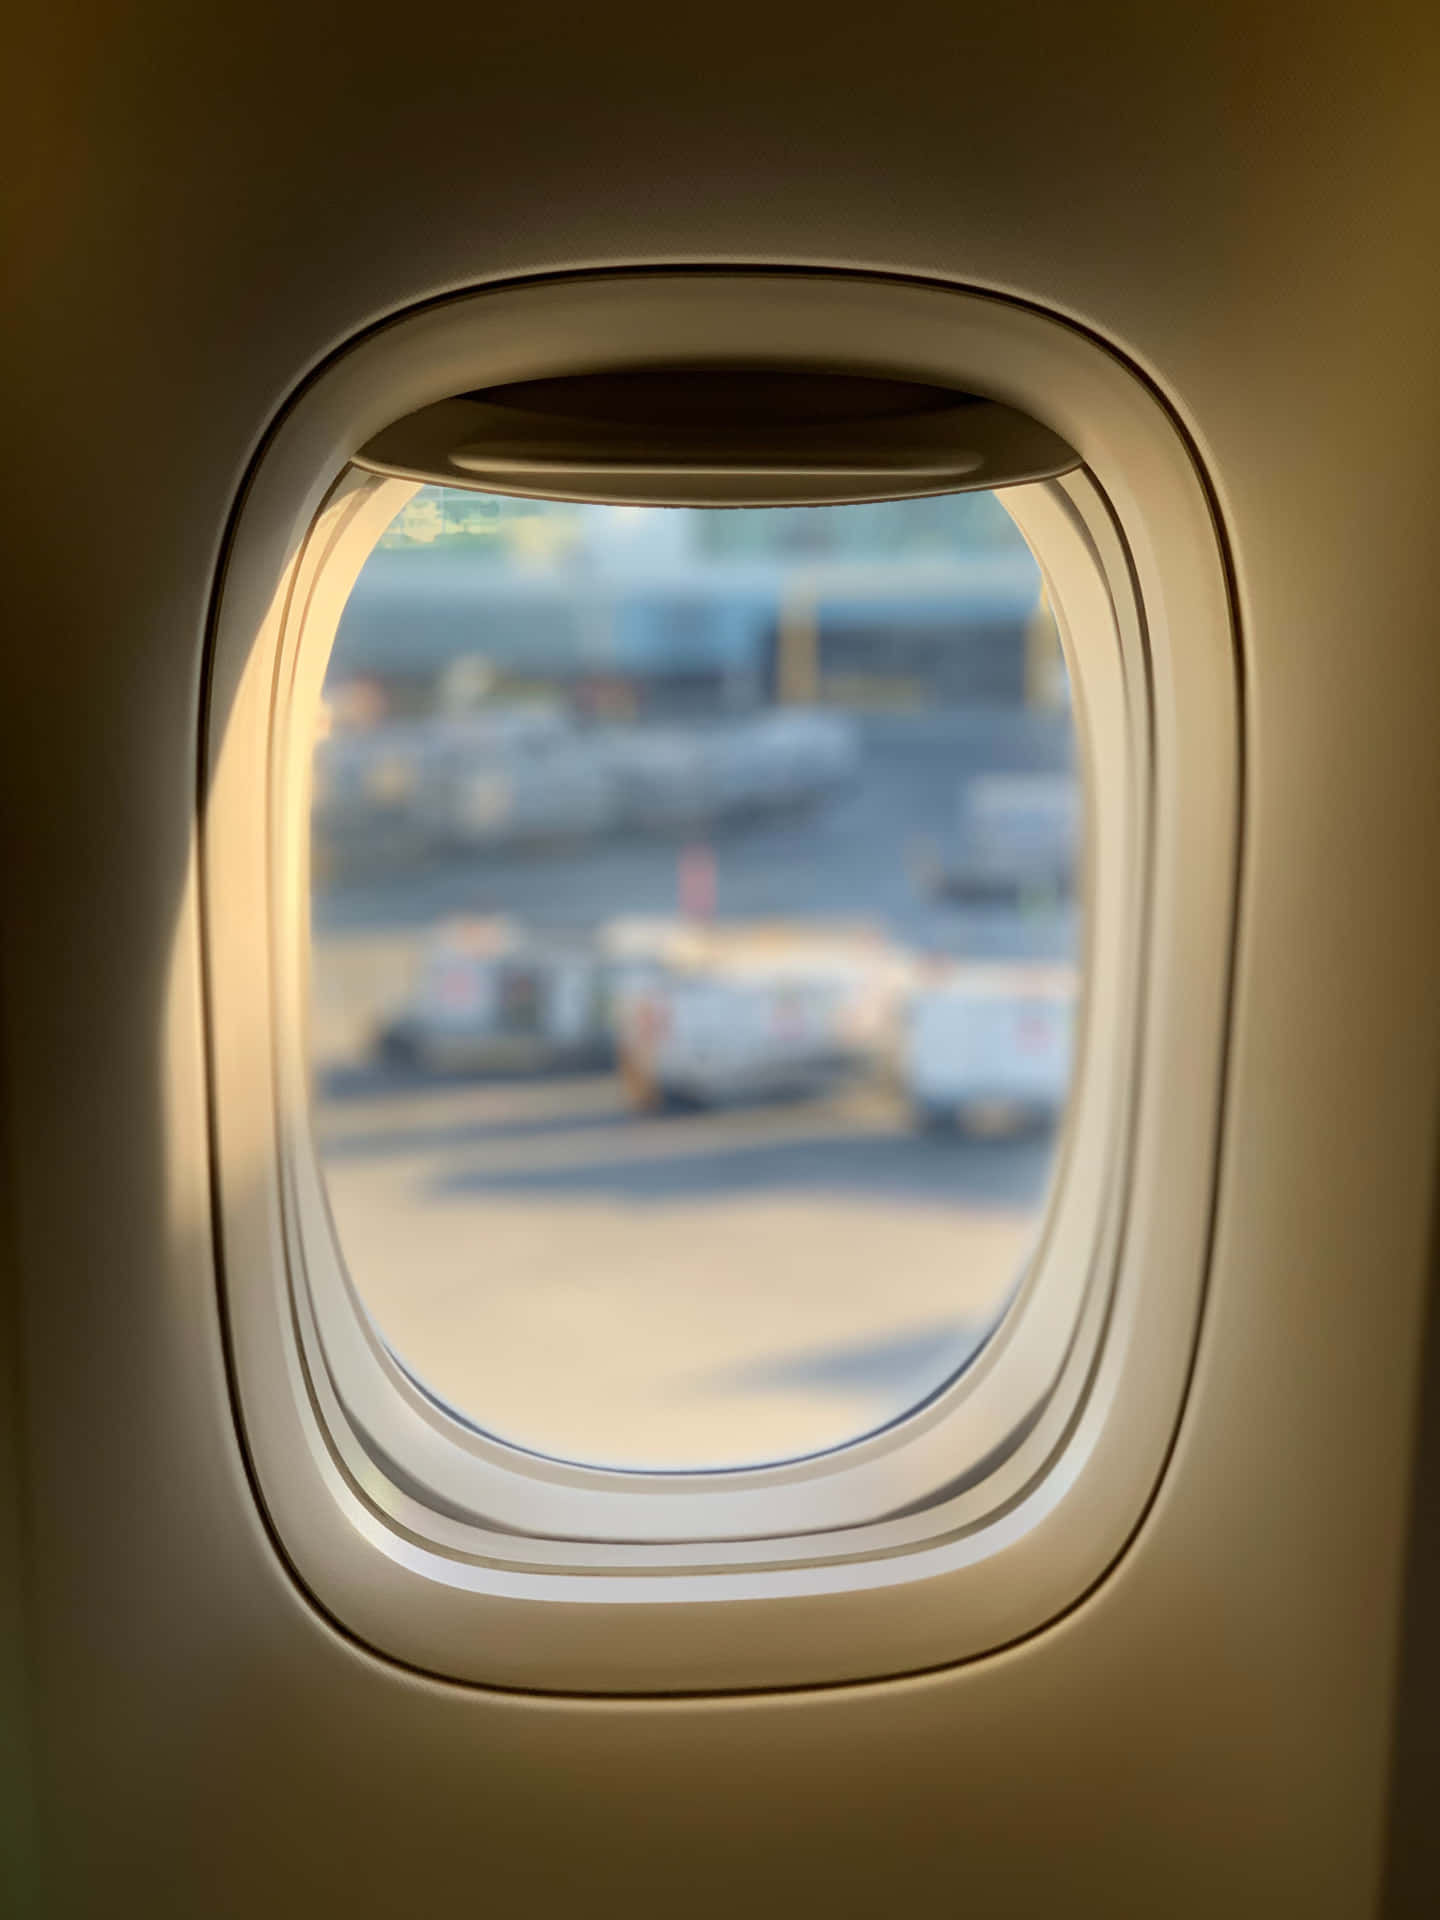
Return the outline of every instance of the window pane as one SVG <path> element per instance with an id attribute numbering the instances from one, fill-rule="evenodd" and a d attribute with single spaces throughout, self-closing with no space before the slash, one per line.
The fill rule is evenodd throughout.
<path id="1" fill-rule="evenodd" d="M 983 1344 L 1022 1274 L 1042 1213 L 1069 1080 L 1075 1015 L 1080 797 L 1068 685 L 1034 559 L 996 497 L 974 494 L 821 509 L 701 510 L 567 505 L 425 488 L 402 510 L 365 567 L 343 617 L 327 677 L 314 754 L 311 1034 L 317 1145 L 347 1270 L 397 1359 L 437 1396 L 484 1429 L 529 1449 L 598 1465 L 683 1468 L 760 1464 L 840 1445 L 902 1415 L 944 1384 Z"/>

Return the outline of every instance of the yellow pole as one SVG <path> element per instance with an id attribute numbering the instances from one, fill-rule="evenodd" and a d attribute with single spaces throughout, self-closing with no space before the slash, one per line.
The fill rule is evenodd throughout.
<path id="1" fill-rule="evenodd" d="M 782 704 L 815 704 L 819 693 L 819 626 L 817 598 L 811 583 L 802 576 L 794 576 L 787 581 L 782 592 L 778 629 L 777 696 Z"/>

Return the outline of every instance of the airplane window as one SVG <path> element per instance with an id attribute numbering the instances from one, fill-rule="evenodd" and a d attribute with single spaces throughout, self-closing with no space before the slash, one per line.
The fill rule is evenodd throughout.
<path id="1" fill-rule="evenodd" d="M 725 509 L 576 505 L 425 487 L 403 507 L 367 563 L 342 615 L 312 754 L 310 1032 L 314 1131 L 340 1250 L 359 1296 L 402 1367 L 473 1425 L 533 1452 L 598 1466 L 682 1470 L 775 1462 L 837 1447 L 908 1413 L 979 1352 L 1013 1294 L 1042 1220 L 1069 1089 L 1077 1007 L 1082 800 L 1069 684 L 1034 558 L 995 494 L 971 493 L 837 507 Z"/>

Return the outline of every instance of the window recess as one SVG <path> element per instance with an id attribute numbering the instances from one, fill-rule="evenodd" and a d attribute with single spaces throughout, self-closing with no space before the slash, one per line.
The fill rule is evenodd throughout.
<path id="1" fill-rule="evenodd" d="M 856 275 L 678 272 L 583 276 L 469 294 L 392 323 L 339 358 L 286 412 L 246 494 L 218 608 L 205 766 L 205 909 L 220 1234 L 237 1395 L 262 1499 L 299 1580 L 356 1635 L 398 1659 L 474 1682 L 600 1691 L 784 1686 L 899 1672 L 980 1654 L 1052 1619 L 1119 1557 L 1153 1491 L 1180 1408 L 1200 1308 L 1217 1142 L 1241 752 L 1232 631 L 1214 519 L 1191 453 L 1156 400 L 1118 359 L 1059 322 L 989 297 Z M 568 1451 L 435 1387 L 367 1295 L 327 1170 L 388 1148 L 379 1116 L 316 1115 L 316 979 L 328 960 L 311 930 L 313 775 L 340 780 L 339 732 L 314 750 L 338 635 L 366 563 L 407 513 L 419 527 L 438 487 L 470 494 L 491 527 L 512 526 L 524 501 L 597 513 L 721 513 L 733 549 L 768 512 L 897 513 L 936 497 L 991 492 L 1029 545 L 1064 659 L 1084 802 L 1071 1086 L 1036 1227 L 1013 1283 L 973 1354 L 876 1424 L 809 1448 L 759 1447 L 701 1464 Z M 521 1116 L 512 1087 L 497 1112 L 512 1141 L 486 1171 L 497 1243 L 516 1192 L 574 1192 L 614 1111 L 567 1116 L 549 1148 L 543 1090 Z M 848 652 L 825 663 L 824 626 L 777 652 L 759 706 L 821 708 L 826 673 L 853 703 L 869 657 L 855 621 Z M 537 1028 L 543 985 L 491 927 L 492 952 L 436 952 L 457 996 L 495 990 L 518 1031 Z M 727 866 L 679 844 L 674 867 L 678 917 L 713 927 Z M 683 1152 L 665 1146 L 656 1192 L 683 1190 Z M 433 1109 L 429 1136 L 496 1120 Z M 456 672 L 456 699 L 485 705 L 485 673 Z M 1046 681 L 1039 650 L 1021 662 L 1029 693 Z"/>

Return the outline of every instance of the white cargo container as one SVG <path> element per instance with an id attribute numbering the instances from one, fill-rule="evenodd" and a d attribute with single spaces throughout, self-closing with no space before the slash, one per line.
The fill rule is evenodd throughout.
<path id="1" fill-rule="evenodd" d="M 1078 865 L 1081 824 L 1080 795 L 1076 781 L 1069 774 L 979 774 L 965 782 L 958 797 L 955 841 L 933 877 L 937 892 L 956 897 L 1012 895 L 1036 891 L 1067 896 L 1074 889 Z"/>
<path id="2" fill-rule="evenodd" d="M 974 1131 L 996 1131 L 1058 1119 L 1068 1094 L 1073 1056 L 1077 987 L 1074 969 L 1046 964 L 958 965 L 909 997 L 901 1046 L 901 1077 L 916 1123 L 931 1129 L 955 1125 Z"/>
<path id="3" fill-rule="evenodd" d="M 555 1065 L 605 1065 L 614 1049 L 609 1010 L 609 967 L 597 944 L 587 936 L 528 931 L 508 919 L 450 920 L 434 930 L 421 951 L 411 994 L 377 1032 L 377 1051 L 392 1063 L 417 1065 L 429 1071 L 540 1070 Z"/>
<path id="4" fill-rule="evenodd" d="M 882 1062 L 912 970 L 908 957 L 871 929 L 749 925 L 682 929 L 616 996 L 617 1047 L 622 1077 L 633 1104 L 645 1108 L 807 1095 Z"/>
<path id="5" fill-rule="evenodd" d="M 430 746 L 415 799 L 415 814 L 428 841 L 443 846 L 470 849 L 593 837 L 616 825 L 620 812 L 618 785 L 608 754 L 555 710 L 516 708 L 433 722 Z"/>

